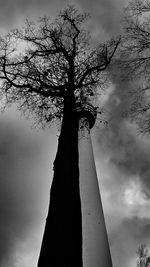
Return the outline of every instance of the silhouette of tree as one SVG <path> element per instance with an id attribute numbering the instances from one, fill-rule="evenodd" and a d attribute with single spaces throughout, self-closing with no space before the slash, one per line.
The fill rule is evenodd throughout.
<path id="1" fill-rule="evenodd" d="M 120 51 L 120 62 L 122 69 L 122 74 L 125 79 L 127 78 L 131 80 L 134 84 L 130 93 L 130 99 L 132 104 L 128 114 L 132 119 L 136 121 L 139 126 L 140 132 L 146 133 L 150 133 L 150 98 L 149 100 L 150 78 L 149 74 L 150 68 L 150 0 L 132 0 L 129 4 L 125 10 L 125 14 L 123 22 L 123 31 L 122 43 Z"/>
<path id="2" fill-rule="evenodd" d="M 58 148 L 54 164 L 54 175 L 51 188 L 50 197 L 50 202 L 38 265 L 38 267 L 48 266 L 55 267 L 78 267 L 82 267 L 82 228 L 81 207 L 79 187 L 78 144 L 78 137 L 79 119 L 76 106 L 78 102 L 82 105 L 86 104 L 87 98 L 92 95 L 96 95 L 98 90 L 103 84 L 107 75 L 107 70 L 113 58 L 120 41 L 112 39 L 104 44 L 99 43 L 96 47 L 92 47 L 90 36 L 83 26 L 88 18 L 87 13 L 81 13 L 72 6 L 67 6 L 58 16 L 53 22 L 48 17 L 44 17 L 39 20 L 37 24 L 27 21 L 25 27 L 21 30 L 17 29 L 12 31 L 6 38 L 1 39 L 1 78 L 2 82 L 1 87 L 2 96 L 5 96 L 5 102 L 6 106 L 13 103 L 17 103 L 19 109 L 26 114 L 32 114 L 35 118 L 36 122 L 42 125 L 49 124 L 56 120 L 61 120 L 61 130 L 58 142 Z"/>
<path id="3" fill-rule="evenodd" d="M 123 53 L 120 55 L 123 56 L 125 66 L 127 67 L 127 70 L 131 76 L 132 72 L 134 76 L 144 75 L 144 77 L 148 79 L 148 71 L 150 59 L 149 53 L 150 43 L 150 23 L 149 25 L 150 19 L 149 14 L 150 8 L 150 4 L 149 0 L 134 0 L 130 2 L 128 6 L 125 10 L 125 14 L 123 22 L 123 27 L 125 31 L 124 34 L 124 38 L 122 43 L 123 45 Z"/>
<path id="4" fill-rule="evenodd" d="M 148 251 L 147 246 L 143 244 L 141 244 L 138 249 L 137 252 L 138 258 L 137 263 L 137 267 L 149 267 L 150 265 L 150 257 Z"/>

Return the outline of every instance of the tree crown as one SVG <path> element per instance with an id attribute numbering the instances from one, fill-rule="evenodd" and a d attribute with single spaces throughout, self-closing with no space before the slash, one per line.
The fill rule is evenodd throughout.
<path id="1" fill-rule="evenodd" d="M 131 88 L 129 92 L 130 100 L 129 98 L 130 105 L 127 114 L 129 118 L 137 123 L 139 132 L 144 134 L 150 132 L 150 95 L 149 91 L 150 77 L 149 73 L 150 69 L 150 0 L 131 0 L 129 4 L 125 10 L 125 14 L 123 22 L 123 29 L 122 44 L 120 47 L 120 58 L 121 70 L 123 78 L 130 80 L 132 84 Z"/>
<path id="2" fill-rule="evenodd" d="M 27 111 L 35 114 L 39 122 L 50 122 L 57 118 L 61 119 L 63 106 L 63 100 L 67 95 L 74 94 L 79 101 L 84 99 L 86 102 L 86 97 L 92 95 L 96 95 L 98 86 L 102 85 L 107 69 L 112 59 L 119 44 L 119 40 L 116 41 L 113 39 L 103 44 L 101 43 L 95 47 L 91 47 L 89 33 L 84 29 L 83 25 L 89 16 L 85 13 L 81 13 L 73 6 L 67 6 L 52 23 L 50 18 L 46 17 L 41 18 L 37 23 L 27 21 L 25 26 L 22 30 L 17 29 L 13 30 L 4 38 L 0 40 L 1 54 L 1 70 L 0 68 L 2 83 L 2 92 L 5 96 L 6 104 L 17 102 L 19 108 L 25 112 Z"/>
<path id="3" fill-rule="evenodd" d="M 145 244 L 141 244 L 138 248 L 137 252 L 138 258 L 137 263 L 137 267 L 149 267 L 150 265 L 150 259 L 149 252 L 146 245 Z"/>

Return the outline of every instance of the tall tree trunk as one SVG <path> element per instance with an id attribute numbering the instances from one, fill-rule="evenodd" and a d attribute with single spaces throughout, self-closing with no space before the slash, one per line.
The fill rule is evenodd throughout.
<path id="1" fill-rule="evenodd" d="M 38 265 L 38 267 L 83 267 L 82 258 L 82 227 L 81 204 L 79 188 L 79 177 L 78 154 L 78 121 L 74 96 L 73 94 L 64 98 L 64 111 L 60 136 L 58 143 L 58 148 L 55 161 L 54 162 L 54 175 L 50 195 L 50 204 L 42 244 Z"/>

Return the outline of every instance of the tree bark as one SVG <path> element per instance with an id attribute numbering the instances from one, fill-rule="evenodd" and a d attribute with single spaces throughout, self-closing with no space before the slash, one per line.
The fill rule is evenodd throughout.
<path id="1" fill-rule="evenodd" d="M 58 148 L 54 164 L 54 175 L 51 188 L 50 197 L 50 203 L 49 208 L 42 244 L 40 255 L 38 263 L 38 267 L 83 267 L 82 256 L 82 226 L 81 205 L 79 183 L 79 172 L 78 139 L 78 121 L 75 101 L 74 94 L 71 95 L 67 95 L 64 99 L 64 110 L 62 123 L 60 136 L 58 142 Z"/>

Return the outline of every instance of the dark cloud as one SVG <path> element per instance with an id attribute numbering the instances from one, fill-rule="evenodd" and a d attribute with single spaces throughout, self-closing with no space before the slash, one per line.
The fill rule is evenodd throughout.
<path id="1" fill-rule="evenodd" d="M 150 219 L 146 218 L 139 218 L 135 216 L 135 217 L 128 219 L 124 219 L 123 224 L 122 222 L 123 227 L 127 229 L 129 234 L 140 244 L 141 243 L 145 244 L 145 243 L 149 242 L 150 232 Z"/>
<path id="2" fill-rule="evenodd" d="M 114 266 L 120 266 L 124 267 L 128 266 L 129 267 L 136 266 L 136 262 L 138 257 L 136 253 L 136 252 L 138 248 L 141 244 L 149 244 L 150 223 L 149 219 L 134 217 L 132 218 L 128 218 L 124 219 L 110 235 L 111 249 L 113 256 L 114 254 L 113 260 Z"/>
<path id="3" fill-rule="evenodd" d="M 42 153 L 43 149 L 41 145 L 40 138 L 38 135 L 31 135 L 28 131 L 22 124 L 20 125 L 14 121 L 7 120 L 6 122 L 2 119 L 0 119 L 0 266 L 9 266 L 9 261 L 11 262 L 10 266 L 13 266 L 13 257 L 19 243 L 24 242 L 28 242 L 28 239 L 32 239 L 32 236 L 35 230 L 41 223 L 42 218 L 45 216 L 43 202 L 42 196 L 43 189 L 49 184 L 46 180 L 46 168 L 45 171 L 45 182 L 42 186 L 43 181 L 43 177 L 41 177 L 43 169 L 46 165 L 42 162 L 40 167 L 40 161 L 44 162 Z M 47 193 L 47 199 L 48 197 L 48 191 Z"/>
<path id="4" fill-rule="evenodd" d="M 92 1 L 88 0 L 81 0 L 83 1 L 76 0 L 76 2 L 84 9 L 82 10 L 86 10 L 91 14 L 92 18 L 92 22 L 90 26 L 93 32 L 94 30 L 96 35 L 100 42 L 101 40 L 101 34 L 105 32 L 105 35 L 110 35 L 119 34 L 120 30 L 121 20 L 121 15 L 122 9 L 125 4 L 126 1 L 122 1 L 118 0 L 96 0 Z"/>
<path id="5" fill-rule="evenodd" d="M 100 146 L 105 152 L 109 157 L 110 162 L 116 166 L 123 174 L 126 179 L 130 179 L 131 176 L 136 176 L 140 177 L 144 191 L 147 195 L 147 197 L 150 197 L 150 183 L 149 179 L 150 171 L 150 139 L 147 137 L 143 137 L 138 134 L 136 125 L 128 121 L 123 115 L 129 108 L 131 98 L 130 97 L 129 92 L 132 86 L 134 86 L 129 83 L 122 82 L 114 84 L 114 89 L 109 98 L 107 103 L 105 107 L 108 112 L 109 121 L 109 125 L 101 131 L 99 136 Z"/>
<path id="6" fill-rule="evenodd" d="M 7 1 L 0 0 L 0 7 L 1 5 L 0 14 L 0 28 L 7 30 L 8 29 L 15 27 L 21 26 L 24 22 L 26 18 L 28 18 L 32 20 L 36 19 L 40 16 L 47 15 L 52 16 L 52 17 L 56 15 L 64 5 L 66 5 L 67 1 L 63 0 L 57 0 L 53 1 L 45 0 L 17 0 L 12 1 L 10 0 L 5 0 Z"/>
<path id="7" fill-rule="evenodd" d="M 92 30 L 98 39 L 99 39 L 102 34 L 103 38 L 106 34 L 110 35 L 114 34 L 119 33 L 120 29 L 121 11 L 123 6 L 128 0 L 124 1 L 116 0 L 96 0 L 92 1 L 88 0 L 55 0 L 50 1 L 48 0 L 32 0 L 28 1 L 22 0 L 13 0 L 15 1 L 8 0 L 4 1 L 2 0 L 0 2 L 1 7 L 0 12 L 0 28 L 9 29 L 15 26 L 22 25 L 27 17 L 31 19 L 36 19 L 40 16 L 47 15 L 54 17 L 58 14 L 58 12 L 68 4 L 74 4 L 78 8 L 84 11 L 88 11 L 91 15 L 91 22 L 89 25 L 90 30 Z"/>

